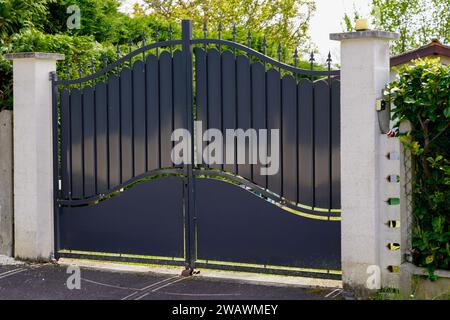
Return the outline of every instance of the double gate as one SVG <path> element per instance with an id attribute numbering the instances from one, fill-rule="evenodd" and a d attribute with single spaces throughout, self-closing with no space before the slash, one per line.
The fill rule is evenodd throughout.
<path id="1" fill-rule="evenodd" d="M 57 256 L 120 260 L 268 272 L 272 273 L 317 275 L 324 277 L 340 277 L 340 240 L 339 71 L 328 70 L 322 71 L 307 70 L 284 64 L 237 42 L 216 38 L 193 38 L 191 21 L 185 20 L 182 24 L 182 40 L 159 41 L 142 46 L 96 72 L 78 79 L 53 79 L 55 167 L 55 239 Z M 194 132 L 194 121 L 202 121 L 203 129 L 216 128 L 225 133 L 226 129 L 279 129 L 279 171 L 272 175 L 261 175 L 261 164 L 232 162 L 208 165 L 200 161 L 198 137 Z M 171 159 L 171 152 L 174 145 L 170 135 L 177 128 L 187 128 L 192 140 L 188 163 L 176 166 Z M 269 151 L 273 142 L 269 139 L 266 146 Z M 235 159 L 242 150 L 234 150 Z"/>

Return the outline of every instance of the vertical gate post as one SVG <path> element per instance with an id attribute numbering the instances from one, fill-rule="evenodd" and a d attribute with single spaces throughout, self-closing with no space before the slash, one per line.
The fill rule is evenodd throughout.
<path id="1" fill-rule="evenodd" d="M 54 207 L 53 155 L 52 110 L 52 84 L 49 73 L 56 71 L 56 61 L 64 59 L 64 55 L 48 53 L 15 53 L 5 55 L 5 58 L 13 60 L 13 92 L 14 104 L 13 108 L 14 126 L 13 136 L 14 152 L 14 251 L 16 257 L 31 260 L 48 260 L 52 258 L 54 249 L 53 211 Z"/>
<path id="2" fill-rule="evenodd" d="M 185 233 L 186 255 L 186 263 L 188 268 L 194 268 L 194 264 L 196 259 L 195 254 L 195 183 L 193 174 L 194 156 L 194 130 L 193 107 L 193 57 L 191 40 L 192 40 L 192 20 L 182 20 L 182 51 L 184 59 L 186 79 L 185 78 L 186 88 L 186 128 L 191 134 L 191 148 L 189 157 L 190 163 L 185 165 L 185 172 L 186 176 L 185 185 Z"/>
<path id="3" fill-rule="evenodd" d="M 389 81 L 390 62 L 389 49 L 389 41 L 398 38 L 398 34 L 389 32 L 368 30 L 345 33 L 330 34 L 330 39 L 341 41 L 341 190 L 342 212 L 341 246 L 342 254 L 342 276 L 344 288 L 355 290 L 363 294 L 373 289 L 379 289 L 386 266 L 382 265 L 382 225 L 386 223 L 382 217 L 386 206 L 383 189 L 386 184 L 386 177 L 383 172 L 383 162 L 388 160 L 381 147 L 385 142 L 379 128 L 375 101 L 381 97 L 383 88 Z"/>
<path id="4" fill-rule="evenodd" d="M 12 132 L 13 128 L 12 113 L 10 110 L 2 110 L 0 113 L 0 255 L 12 256 L 13 252 L 13 170 L 13 143 Z"/>

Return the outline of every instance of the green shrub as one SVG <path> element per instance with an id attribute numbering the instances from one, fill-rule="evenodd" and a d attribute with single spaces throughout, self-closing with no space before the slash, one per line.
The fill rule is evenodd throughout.
<path id="1" fill-rule="evenodd" d="M 412 130 L 406 135 L 400 138 L 411 152 L 413 160 L 413 192 L 412 197 L 413 205 L 414 225 L 412 237 L 413 245 L 413 261 L 418 265 L 427 267 L 431 276 L 436 268 L 449 269 L 450 257 L 450 132 L 450 67 L 440 64 L 438 59 L 415 60 L 412 66 L 407 65 L 402 67 L 398 70 L 400 78 L 389 85 L 395 99 L 395 108 L 393 114 L 397 129 L 400 121 L 407 120 L 412 124 Z"/>

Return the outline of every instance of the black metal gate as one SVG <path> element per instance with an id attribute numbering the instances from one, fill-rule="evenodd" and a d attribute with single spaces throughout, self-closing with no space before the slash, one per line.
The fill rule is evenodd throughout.
<path id="1" fill-rule="evenodd" d="M 231 41 L 219 38 L 193 38 L 191 21 L 183 20 L 181 40 L 158 41 L 147 46 L 144 38 L 140 47 L 110 64 L 83 78 L 81 66 L 79 79 L 58 79 L 53 74 L 54 116 L 55 177 L 55 224 L 57 256 L 148 262 L 293 274 L 308 274 L 329 277 L 340 277 L 340 158 L 339 138 L 340 90 L 337 70 L 330 70 L 330 58 L 326 71 L 314 71 L 312 57 L 310 70 L 297 68 L 297 55 L 293 67 L 251 49 L 251 37 L 247 46 Z M 278 174 L 261 176 L 261 164 L 231 163 L 206 165 L 199 161 L 197 137 L 194 128 L 195 120 L 202 121 L 204 129 L 279 129 L 280 161 Z M 191 164 L 174 165 L 171 159 L 171 133 L 178 128 L 186 128 L 191 135 Z"/>

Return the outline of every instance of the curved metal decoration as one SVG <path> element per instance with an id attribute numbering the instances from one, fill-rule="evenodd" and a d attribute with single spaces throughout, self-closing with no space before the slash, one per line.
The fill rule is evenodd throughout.
<path id="1" fill-rule="evenodd" d="M 279 208 L 242 189 L 220 180 L 202 179 L 195 180 L 197 193 L 196 201 L 197 213 L 197 259 L 207 261 L 218 261 L 264 265 L 333 270 L 340 270 L 340 241 L 336 241 L 340 236 L 340 223 L 310 219 L 299 219 L 294 215 L 288 214 Z"/>
<path id="2" fill-rule="evenodd" d="M 225 45 L 235 49 L 243 51 L 255 57 L 276 67 L 281 68 L 294 74 L 299 74 L 309 76 L 340 76 L 340 70 L 321 71 L 319 70 L 310 70 L 298 68 L 281 62 L 250 48 L 250 47 L 228 40 L 208 38 L 204 39 L 194 39 L 190 42 L 193 44 L 210 44 Z"/>

